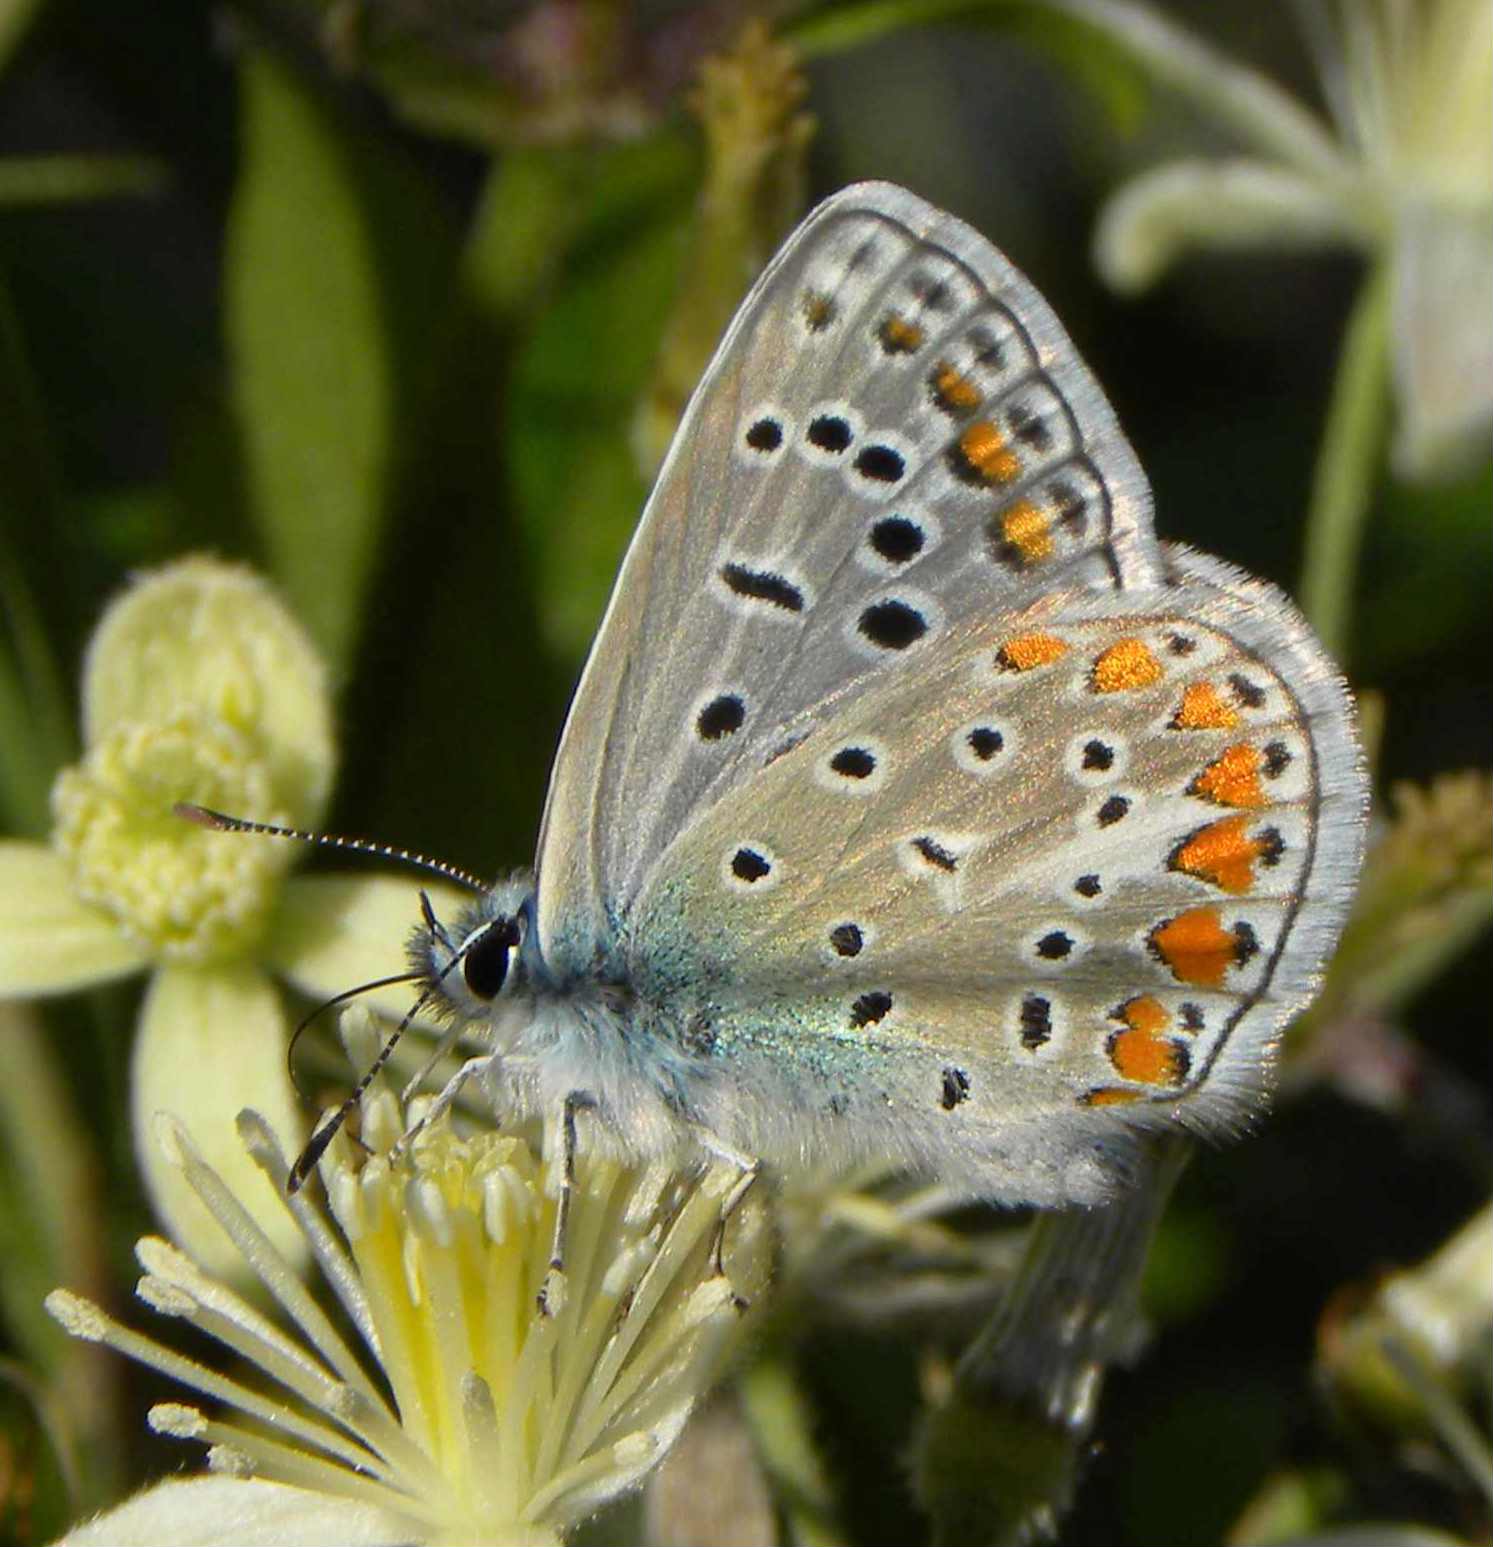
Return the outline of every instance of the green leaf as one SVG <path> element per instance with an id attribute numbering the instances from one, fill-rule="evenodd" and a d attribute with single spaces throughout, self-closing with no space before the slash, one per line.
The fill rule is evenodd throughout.
<path id="1" fill-rule="evenodd" d="M 61 1283 L 85 1293 L 103 1293 L 104 1258 L 100 1245 L 104 1232 L 99 1155 L 59 1069 L 59 1059 L 41 1021 L 27 1005 L 0 1002 L 0 1032 L 6 1052 L 7 1077 L 0 1085 L 0 1244 L 7 1271 L 0 1277 L 0 1318 L 15 1349 L 30 1369 L 0 1360 L 0 1383 L 22 1386 L 57 1443 L 66 1471 L 75 1473 L 69 1442 L 80 1444 L 93 1461 L 97 1482 L 108 1484 L 120 1455 L 116 1379 L 98 1349 L 66 1337 L 44 1312 L 42 1302 L 47 1291 Z M 64 1411 L 54 1398 L 64 1392 L 87 1393 L 88 1399 Z M 4 1499 L 0 1497 L 0 1522 L 5 1521 Z"/>
<path id="2" fill-rule="evenodd" d="M 74 742 L 67 698 L 28 578 L 39 558 L 52 556 L 61 523 L 62 500 L 49 437 L 7 291 L 0 285 L 0 820 L 8 830 L 39 837 L 49 826 L 48 795 L 53 774 L 72 756 Z"/>
<path id="3" fill-rule="evenodd" d="M 553 302 L 533 329 L 515 365 L 507 420 L 511 479 L 520 525 L 534 564 L 541 628 L 547 647 L 565 660 L 579 661 L 592 637 L 628 536 L 634 528 L 647 490 L 632 447 L 634 413 L 653 364 L 680 273 L 696 164 L 682 136 L 663 136 L 616 152 L 582 221 Z"/>
<path id="4" fill-rule="evenodd" d="M 473 212 L 465 245 L 442 292 L 445 313 L 429 329 L 426 391 L 406 430 L 398 509 L 360 667 L 347 695 L 347 724 L 420 726 L 421 735 L 379 736 L 374 758 L 350 756 L 343 785 L 345 800 L 381 799 L 383 792 L 419 789 L 422 799 L 400 824 L 426 850 L 467 857 L 532 851 L 534 821 L 548 772 L 552 721 L 572 678 L 572 662 L 559 671 L 538 646 L 537 604 L 528 548 L 510 496 L 506 407 L 513 359 L 544 303 L 577 226 L 592 205 L 605 158 L 588 152 L 535 147 L 507 154 L 492 166 Z M 431 711 L 433 705 L 476 705 L 533 734 L 498 736 L 485 750 L 479 792 L 472 784 L 470 716 Z"/>
<path id="5" fill-rule="evenodd" d="M 1124 45 L 1091 19 L 1072 15 L 1040 0 L 868 0 L 818 11 L 784 28 L 784 35 L 810 59 L 874 43 L 893 34 L 938 24 L 968 28 L 1001 28 L 1055 58 L 1100 104 L 1120 131 L 1133 130 L 1150 95 L 1141 65 Z"/>
<path id="6" fill-rule="evenodd" d="M 41 7 L 41 0 L 0 0 L 0 70 L 4 69 L 27 33 Z"/>
<path id="7" fill-rule="evenodd" d="M 1455 651 L 1458 639 L 1475 631 L 1487 619 L 1487 576 L 1493 564 L 1493 528 L 1487 516 L 1493 505 L 1493 468 L 1486 464 L 1457 482 L 1414 485 L 1388 480 L 1380 492 L 1374 520 L 1367 535 L 1369 576 L 1355 641 L 1361 676 L 1370 681 L 1434 651 Z"/>
<path id="8" fill-rule="evenodd" d="M 145 157 L 97 154 L 6 157 L 0 160 L 0 205 L 9 208 L 93 201 L 110 198 L 159 195 L 166 190 L 167 175 L 163 165 Z"/>
<path id="9" fill-rule="evenodd" d="M 589 152 L 547 147 L 512 150 L 495 161 L 472 223 L 461 261 L 461 295 L 458 310 L 464 319 L 475 315 L 492 331 L 510 335 L 523 329 L 538 304 L 574 234 L 606 158 Z"/>
<path id="10" fill-rule="evenodd" d="M 411 391 L 417 387 L 430 322 L 445 291 L 453 249 L 442 220 L 389 147 L 360 138 L 269 53 L 250 50 L 242 70 L 242 167 L 229 222 L 226 305 L 251 516 L 262 533 L 272 570 L 335 667 L 345 670 L 359 637 L 360 607 L 373 571 L 396 468 L 396 437 Z"/>

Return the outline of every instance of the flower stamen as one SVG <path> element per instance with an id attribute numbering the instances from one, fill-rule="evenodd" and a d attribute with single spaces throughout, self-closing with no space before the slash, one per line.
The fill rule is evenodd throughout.
<path id="1" fill-rule="evenodd" d="M 318 1163 L 335 1229 L 305 1191 L 286 1203 L 378 1369 L 371 1372 L 174 1119 L 160 1119 L 157 1138 L 177 1169 L 285 1313 L 288 1326 L 256 1309 L 162 1240 L 142 1240 L 140 1297 L 157 1311 L 185 1320 L 260 1371 L 270 1389 L 256 1390 L 134 1332 L 61 1290 L 47 1304 L 67 1329 L 114 1347 L 250 1420 L 168 1403 L 151 1413 L 157 1431 L 208 1445 L 208 1468 L 296 1488 L 333 1506 L 384 1512 L 398 1541 L 541 1546 L 644 1476 L 676 1438 L 739 1316 L 737 1292 L 715 1263 L 722 1203 L 737 1182 L 730 1166 L 714 1162 L 629 1168 L 603 1145 L 556 1143 L 564 1125 L 549 1125 L 533 1141 L 513 1132 L 457 1132 L 449 1110 L 391 1155 L 421 1106 L 401 1107 L 381 1072 L 362 1099 L 361 1143 L 339 1133 Z M 755 1295 L 766 1277 L 766 1232 L 760 1208 L 733 1214 L 733 1271 Z M 571 1219 L 561 1295 L 539 1306 L 539 1286 L 556 1281 L 552 1260 L 561 1153 L 568 1153 Z M 243 1113 L 238 1127 L 248 1150 L 282 1197 L 289 1164 L 263 1120 Z M 343 1028 L 354 1051 L 374 1036 L 366 1010 L 350 1011 Z"/>

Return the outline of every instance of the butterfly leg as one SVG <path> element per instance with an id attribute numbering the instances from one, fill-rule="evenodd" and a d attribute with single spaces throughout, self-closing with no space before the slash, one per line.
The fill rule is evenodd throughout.
<path id="1" fill-rule="evenodd" d="M 738 1175 L 723 1200 L 711 1248 L 713 1265 L 716 1272 L 724 1277 L 723 1253 L 725 1232 L 731 1217 L 741 1205 L 761 1172 L 761 1160 L 734 1147 L 710 1130 L 701 1127 L 695 1130 L 697 1140 L 708 1155 L 725 1164 L 736 1168 Z"/>
<path id="2" fill-rule="evenodd" d="M 406 1083 L 401 1092 L 400 1101 L 406 1105 L 420 1089 L 436 1067 L 452 1050 L 468 1028 L 458 1022 L 446 1030 L 437 1042 L 429 1055 L 416 1072 Z M 464 1080 L 467 1076 L 459 1071 L 459 1078 Z"/>
<path id="3" fill-rule="evenodd" d="M 468 1058 L 448 1080 L 419 1119 L 399 1138 L 389 1152 L 390 1160 L 394 1161 L 407 1151 L 421 1133 L 452 1106 L 465 1085 L 472 1077 L 489 1069 L 494 1061 L 491 1053 Z"/>
<path id="4" fill-rule="evenodd" d="M 537 1297 L 539 1314 L 547 1316 L 557 1312 L 563 1300 L 563 1285 L 571 1208 L 576 1176 L 576 1113 L 596 1107 L 595 1098 L 585 1091 L 572 1091 L 564 1098 L 561 1115 L 562 1175 L 548 1270 Z"/>

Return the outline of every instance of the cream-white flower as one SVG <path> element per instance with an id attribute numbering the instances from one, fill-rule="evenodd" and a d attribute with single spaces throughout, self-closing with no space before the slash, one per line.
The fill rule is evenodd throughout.
<path id="1" fill-rule="evenodd" d="M 1391 293 L 1392 363 L 1398 408 L 1394 458 L 1401 473 L 1415 478 L 1454 469 L 1487 450 L 1493 433 L 1493 8 L 1484 0 L 1302 0 L 1301 10 L 1331 119 L 1330 124 L 1263 77 L 1224 58 L 1147 7 L 1122 0 L 1052 0 L 1053 5 L 1107 32 L 1164 83 L 1190 97 L 1240 141 L 1250 154 L 1230 159 L 1187 159 L 1146 171 L 1118 190 L 1102 214 L 1095 245 L 1099 268 L 1117 289 L 1141 290 L 1190 248 L 1353 246 L 1388 269 Z"/>
<path id="2" fill-rule="evenodd" d="M 418 883 L 377 877 L 287 877 L 297 852 L 286 843 L 206 830 L 174 815 L 175 802 L 192 802 L 271 822 L 314 823 L 322 816 L 335 767 L 328 672 L 304 633 L 265 581 L 241 567 L 198 556 L 139 578 L 106 612 L 90 643 L 81 686 L 85 754 L 54 781 L 51 843 L 0 839 L 0 997 L 21 998 L 63 993 L 151 969 L 132 1054 L 131 1099 L 136 1148 L 155 1207 L 174 1235 L 226 1272 L 234 1265 L 195 1196 L 149 1138 L 157 1111 L 190 1114 L 199 1143 L 291 1254 L 301 1243 L 235 1136 L 234 1115 L 251 1103 L 289 1138 L 304 1127 L 286 1069 L 287 1014 L 271 972 L 320 997 L 399 971 L 407 929 L 418 916 Z"/>
<path id="3" fill-rule="evenodd" d="M 610 1157 L 582 1116 L 563 1274 L 550 1265 L 561 1174 L 555 1123 L 538 1142 L 492 1129 L 459 1135 L 447 1113 L 399 1152 L 395 1147 L 423 1105 L 406 1112 L 380 1078 L 362 1101 L 361 1144 L 339 1134 L 320 1162 L 334 1226 L 303 1190 L 285 1204 L 354 1333 L 348 1339 L 174 1119 L 160 1122 L 163 1149 L 284 1313 L 273 1320 L 159 1238 L 139 1242 L 140 1297 L 157 1312 L 180 1317 L 222 1344 L 245 1374 L 227 1375 L 119 1323 L 90 1303 L 59 1289 L 47 1306 L 71 1333 L 111 1345 L 209 1398 L 213 1411 L 173 1402 L 151 1410 L 153 1429 L 208 1445 L 209 1477 L 165 1483 L 69 1533 L 67 1543 L 396 1542 L 539 1547 L 643 1479 L 668 1449 L 715 1370 L 746 1303 L 766 1284 L 769 1250 L 763 1212 L 750 1200 L 731 1217 L 720 1271 L 717 1240 L 723 1202 L 738 1178 L 730 1166 L 631 1168 Z M 248 1111 L 239 1118 L 244 1144 L 283 1199 L 288 1163 L 264 1120 Z M 343 1020 L 355 1064 L 377 1047 L 369 1017 L 356 1011 Z"/>

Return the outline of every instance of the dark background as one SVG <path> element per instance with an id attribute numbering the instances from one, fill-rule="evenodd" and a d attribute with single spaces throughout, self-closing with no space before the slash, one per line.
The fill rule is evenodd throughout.
<path id="1" fill-rule="evenodd" d="M 6 553 L 25 573 L 68 681 L 96 615 L 129 571 L 198 547 L 266 564 L 244 493 L 230 404 L 221 295 L 225 227 L 239 165 L 237 74 L 249 34 L 281 52 L 369 154 L 398 161 L 438 214 L 430 245 L 451 244 L 470 215 L 490 164 L 483 150 L 411 130 L 376 89 L 328 70 L 306 17 L 291 9 L 215 10 L 177 0 L 60 1 L 43 11 L 0 90 L 0 153 L 121 151 L 154 157 L 168 174 L 159 196 L 0 211 L 0 270 L 32 369 L 62 498 L 42 520 L 12 499 L 0 511 Z M 698 179 L 699 147 L 676 102 L 618 166 L 647 191 L 618 213 L 599 200 L 521 333 L 468 341 L 466 370 L 492 390 L 490 419 L 440 411 L 425 450 L 412 453 L 367 597 L 363 638 L 341 684 L 343 766 L 329 823 L 494 872 L 529 861 L 549 763 L 586 629 L 553 621 L 557 556 L 573 543 L 587 556 L 577 609 L 595 616 L 630 523 L 564 492 L 589 450 L 535 478 L 544 415 L 587 415 L 617 440 L 668 310 Z M 861 176 L 898 180 L 984 230 L 1039 284 L 1108 392 L 1156 488 L 1158 528 L 1291 587 L 1297 574 L 1314 457 L 1360 262 L 1350 254 L 1191 258 L 1139 302 L 1110 296 L 1089 259 L 1095 209 L 1120 175 L 1178 143 L 1214 145 L 1214 132 L 1161 102 L 1128 135 L 1042 50 L 993 28 L 923 27 L 811 64 L 807 105 L 820 122 L 808 163 L 813 198 Z M 1312 1375 L 1319 1320 L 1335 1292 L 1432 1251 L 1485 1197 L 1490 1177 L 1488 960 L 1480 948 L 1419 996 L 1404 1019 L 1417 1047 L 1458 1096 L 1456 1132 L 1430 1106 L 1379 1114 L 1321 1086 L 1286 1104 L 1245 1144 L 1197 1159 L 1168 1218 L 1152 1276 L 1155 1340 L 1139 1366 L 1110 1380 L 1091 1469 L 1064 1541 L 1157 1547 L 1218 1541 L 1274 1469 L 1321 1464 L 1349 1479 L 1358 1516 L 1468 1524 L 1459 1490 L 1403 1465 L 1395 1447 L 1340 1420 Z M 1387 703 L 1377 785 L 1493 762 L 1487 469 L 1446 487 L 1411 490 L 1384 479 L 1369 527 L 1347 671 Z M 903 1465 L 916 1409 L 916 1346 L 849 1331 L 808 1340 L 800 1356 L 853 1541 L 891 1544 L 920 1538 Z M 1286 11 L 1241 3 L 1172 7 L 1220 44 L 1311 97 L 1312 75 Z M 117 1073 L 81 1058 L 68 1070 L 102 1153 L 118 1155 Z M 122 1303 L 132 1279 L 127 1248 L 147 1218 L 128 1172 L 114 1172 L 110 1244 Z M 132 1462 L 143 1476 L 178 1466 L 180 1449 L 143 1434 Z M 427 252 L 433 313 L 449 253 Z M 598 379 L 578 387 L 574 364 L 590 350 Z"/>

